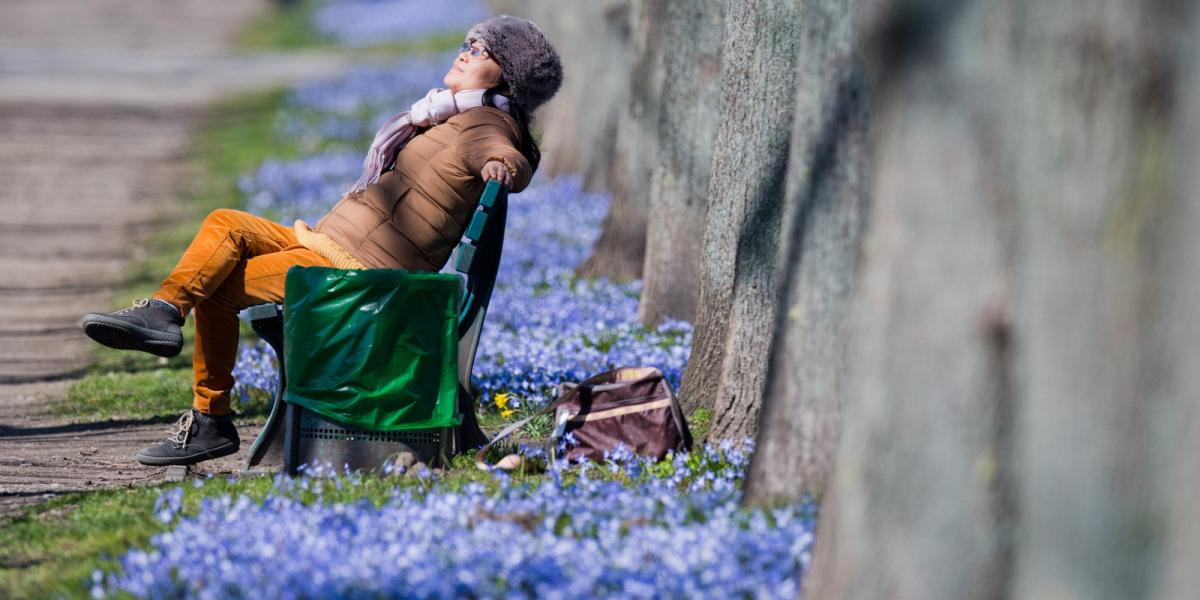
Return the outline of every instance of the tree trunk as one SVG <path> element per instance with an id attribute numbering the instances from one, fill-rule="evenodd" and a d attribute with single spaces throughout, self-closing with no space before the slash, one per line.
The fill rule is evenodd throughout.
<path id="1" fill-rule="evenodd" d="M 1167 0 L 1136 3 L 1010 1 L 998 3 L 923 3 L 891 9 L 873 52 L 884 67 L 874 190 L 853 327 L 850 393 L 833 487 L 836 505 L 824 508 L 815 565 L 806 586 L 807 598 L 1181 598 L 1194 596 L 1197 579 L 1198 414 L 1200 339 L 1196 153 L 1195 74 L 1186 80 L 1188 93 L 1176 99 L 1180 67 L 1195 71 L 1195 56 L 1180 57 L 1179 45 L 1196 40 L 1195 7 Z"/>
<path id="2" fill-rule="evenodd" d="M 641 277 L 646 243 L 646 225 L 648 205 L 645 196 L 632 196 L 624 193 L 612 192 L 609 209 L 601 225 L 601 232 L 588 258 L 576 270 L 576 276 L 588 279 L 605 278 L 619 282 L 628 282 Z M 616 162 L 625 163 L 630 160 L 624 150 L 616 148 Z"/>
<path id="3" fill-rule="evenodd" d="M 653 67 L 660 52 L 672 50 L 660 34 L 666 0 L 628 0 L 628 34 L 625 51 L 629 58 L 623 88 L 626 92 L 617 112 L 613 136 L 616 141 L 607 183 L 612 196 L 609 210 L 601 226 L 601 232 L 588 259 L 577 269 L 577 275 L 586 278 L 607 278 L 617 281 L 629 281 L 641 277 L 645 251 L 649 204 L 648 197 L 651 166 L 657 158 L 658 141 L 653 121 L 653 105 L 664 92 L 660 74 Z"/>
<path id="4" fill-rule="evenodd" d="M 1159 316 L 1156 331 L 1162 339 L 1159 351 L 1166 367 L 1159 374 L 1159 384 L 1154 390 L 1159 409 L 1155 419 L 1159 439 L 1167 438 L 1160 455 L 1174 458 L 1154 487 L 1168 503 L 1166 535 L 1161 587 L 1156 597 L 1161 600 L 1181 600 L 1194 597 L 1200 584 L 1200 509 L 1200 409 L 1196 403 L 1200 379 L 1200 320 L 1195 315 L 1200 299 L 1200 206 L 1195 196 L 1200 187 L 1200 169 L 1186 167 L 1174 169 L 1167 203 L 1157 218 L 1160 235 L 1156 236 L 1155 276 L 1164 285 L 1153 295 L 1157 304 L 1151 312 Z M 1170 149 L 1180 165 L 1194 164 L 1200 154 L 1200 113 L 1193 108 L 1200 104 L 1200 10 L 1193 8 L 1186 37 L 1192 46 L 1179 62 L 1182 94 L 1175 104 L 1181 108 L 1178 135 Z"/>
<path id="5" fill-rule="evenodd" d="M 749 504 L 769 504 L 782 500 L 796 501 L 806 494 L 819 498 L 831 473 L 839 435 L 845 365 L 846 326 L 854 286 L 855 266 L 867 201 L 867 146 L 869 107 L 864 68 L 855 57 L 857 3 L 828 0 L 802 0 L 800 21 L 803 27 L 796 112 L 788 179 L 783 296 L 777 311 L 769 378 L 744 499 Z"/>
<path id="6" fill-rule="evenodd" d="M 707 189 L 719 118 L 720 84 L 720 53 L 723 25 L 722 0 L 695 0 L 687 2 L 666 2 L 661 40 L 670 40 L 670 51 L 660 53 L 654 68 L 660 71 L 668 91 L 655 98 L 655 119 L 647 124 L 660 140 L 650 181 L 645 258 L 642 271 L 643 281 L 638 317 L 646 326 L 654 326 L 665 317 L 694 322 L 699 283 L 700 254 L 702 249 Z"/>
<path id="7" fill-rule="evenodd" d="M 711 438 L 753 436 L 763 393 L 777 299 L 780 260 L 779 241 L 792 122 L 796 99 L 795 76 L 800 34 L 798 0 L 760 0 L 753 2 L 728 1 L 725 5 L 725 29 L 722 49 L 720 123 L 710 180 L 701 269 L 698 318 L 691 356 L 684 377 L 680 396 L 691 406 L 712 407 Z"/>
<path id="8" fill-rule="evenodd" d="M 1006 471 L 1011 400 L 1006 231 L 1011 220 L 1011 202 L 996 177 L 1003 164 L 996 141 L 1004 120 L 996 101 L 1004 71 L 989 44 L 1003 38 L 1005 19 L 987 3 L 924 2 L 918 7 L 896 3 L 867 21 L 869 59 L 880 66 L 878 115 L 870 214 L 863 247 L 861 286 L 854 300 L 852 356 L 842 441 L 833 482 L 838 505 L 824 509 L 808 598 L 873 599 L 1001 598 L 1009 574 L 1009 526 L 1012 510 Z M 916 22 L 924 28 L 917 37 L 905 30 Z"/>
<path id="9" fill-rule="evenodd" d="M 1171 111 L 1194 112 L 1197 107 L 1173 101 L 1179 20 L 1172 2 L 1045 2 L 1021 1 L 1013 115 L 1015 174 L 1010 183 L 1018 195 L 1020 214 L 1016 253 L 1020 394 L 1020 497 L 1022 534 L 1018 548 L 1016 592 L 1019 597 L 1144 598 L 1155 584 L 1152 567 L 1161 548 L 1160 529 L 1151 525 L 1168 510 L 1167 497 L 1156 494 L 1162 474 L 1179 450 L 1175 424 L 1195 404 L 1198 390 L 1162 390 L 1163 374 L 1178 369 L 1194 370 L 1197 363 L 1177 364 L 1179 356 L 1161 349 L 1179 344 L 1173 329 L 1196 331 L 1197 305 L 1164 321 L 1160 303 L 1195 283 L 1195 253 L 1187 265 L 1160 264 L 1154 250 L 1195 249 L 1195 243 L 1166 239 L 1159 229 L 1175 226 L 1157 218 L 1168 206 L 1166 174 L 1174 168 L 1195 171 L 1197 157 L 1174 155 L 1167 149 L 1176 124 Z M 1176 349 L 1196 348 L 1194 337 Z M 1186 190 L 1194 204 L 1196 188 Z M 1195 237 L 1196 229 L 1178 235 Z"/>

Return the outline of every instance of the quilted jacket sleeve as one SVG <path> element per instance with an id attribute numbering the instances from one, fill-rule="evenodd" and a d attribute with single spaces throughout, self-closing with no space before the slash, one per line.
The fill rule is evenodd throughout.
<path id="1" fill-rule="evenodd" d="M 512 192 L 519 192 L 527 186 L 532 176 L 532 169 L 529 163 L 516 147 L 518 134 L 499 116 L 480 117 L 466 123 L 459 135 L 457 150 L 459 156 L 463 163 L 471 173 L 479 174 L 486 163 L 494 159 L 504 164 L 513 178 Z"/>

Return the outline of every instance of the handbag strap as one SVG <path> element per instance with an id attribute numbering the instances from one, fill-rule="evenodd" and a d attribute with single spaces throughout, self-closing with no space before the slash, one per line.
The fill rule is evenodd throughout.
<path id="1" fill-rule="evenodd" d="M 549 403 L 536 413 L 504 428 L 490 441 L 477 451 L 475 458 L 476 468 L 483 470 L 491 470 L 492 466 L 487 463 L 485 457 L 486 452 L 499 441 L 507 437 L 534 419 L 551 411 L 577 395 L 583 390 L 610 379 L 619 369 L 614 369 L 591 377 L 580 383 L 575 387 Z"/>

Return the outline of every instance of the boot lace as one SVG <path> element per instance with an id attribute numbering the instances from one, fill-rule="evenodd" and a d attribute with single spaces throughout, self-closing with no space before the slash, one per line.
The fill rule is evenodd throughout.
<path id="1" fill-rule="evenodd" d="M 172 443 L 175 447 L 180 449 L 185 448 L 189 440 L 192 426 L 195 418 L 193 411 L 189 411 L 180 417 L 175 426 L 175 429 L 167 440 Z"/>
<path id="2" fill-rule="evenodd" d="M 150 298 L 139 298 L 134 301 L 133 306 L 118 311 L 114 314 L 123 314 L 128 313 L 135 310 L 147 307 L 151 301 Z"/>

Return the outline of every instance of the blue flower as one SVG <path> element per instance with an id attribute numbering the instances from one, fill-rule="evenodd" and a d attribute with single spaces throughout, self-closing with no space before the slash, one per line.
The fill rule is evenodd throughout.
<path id="1" fill-rule="evenodd" d="M 182 508 L 183 488 L 176 487 L 162 494 L 157 498 L 153 509 L 156 517 L 161 523 L 166 524 L 171 522 Z"/>
<path id="2" fill-rule="evenodd" d="M 332 491 L 364 485 L 363 477 L 342 475 L 327 465 L 311 466 L 295 486 L 283 479 L 263 501 L 230 495 L 202 500 L 196 514 L 175 520 L 174 528 L 152 539 L 148 548 L 128 551 L 114 571 L 93 576 L 93 595 L 197 598 L 220 597 L 567 597 L 621 598 L 636 596 L 720 598 L 735 597 L 794 598 L 810 559 L 816 513 L 807 503 L 764 510 L 741 510 L 738 505 L 744 468 L 731 466 L 746 447 L 734 444 L 728 451 L 709 446 L 659 462 L 625 455 L 615 470 L 579 467 L 569 479 L 561 467 L 551 466 L 550 477 L 533 483 L 502 474 L 488 486 L 473 484 L 454 490 L 432 477 L 427 491 L 396 488 L 382 505 L 324 500 Z M 167 490 L 159 502 L 171 505 L 177 494 Z"/>

